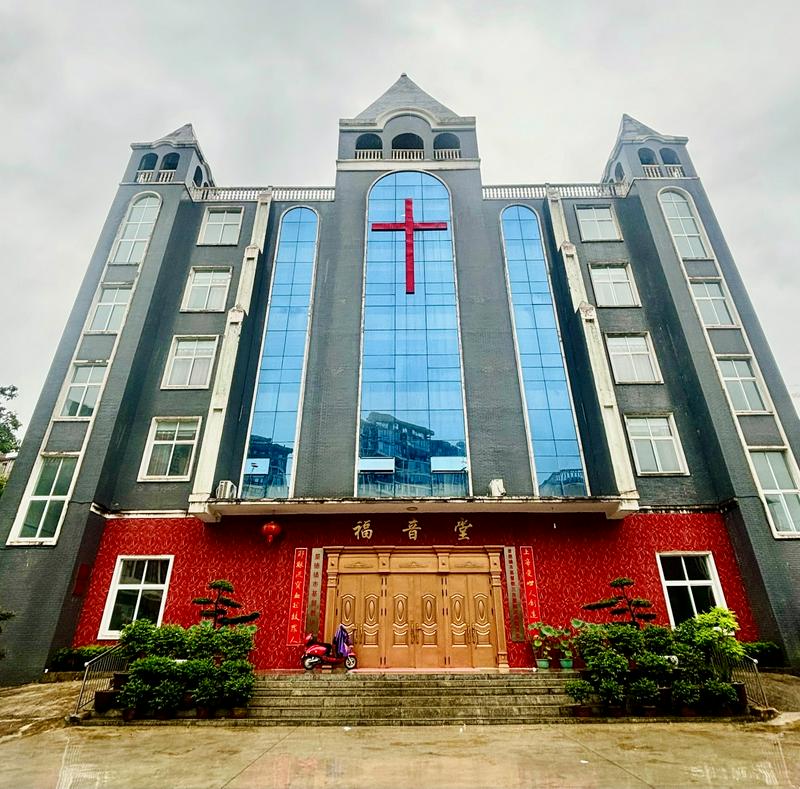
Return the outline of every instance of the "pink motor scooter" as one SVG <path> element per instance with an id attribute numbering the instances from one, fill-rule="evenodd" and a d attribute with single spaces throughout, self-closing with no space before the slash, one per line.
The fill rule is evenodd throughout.
<path id="1" fill-rule="evenodd" d="M 329 665 L 333 667 L 344 664 L 345 669 L 350 670 L 355 669 L 357 665 L 357 659 L 353 649 L 351 638 L 345 626 L 340 624 L 335 633 L 332 644 L 320 642 L 313 634 L 307 634 L 305 641 L 305 650 L 301 658 L 301 663 L 306 670 L 310 671 L 322 665 Z"/>

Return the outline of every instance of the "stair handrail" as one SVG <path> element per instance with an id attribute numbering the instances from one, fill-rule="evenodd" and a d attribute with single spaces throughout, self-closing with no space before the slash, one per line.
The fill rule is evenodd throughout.
<path id="1" fill-rule="evenodd" d="M 81 689 L 76 704 L 74 715 L 77 716 L 93 699 L 93 695 L 96 690 L 100 690 L 103 682 L 116 672 L 124 671 L 128 668 L 129 660 L 122 644 L 118 644 L 84 664 L 84 674 Z"/>

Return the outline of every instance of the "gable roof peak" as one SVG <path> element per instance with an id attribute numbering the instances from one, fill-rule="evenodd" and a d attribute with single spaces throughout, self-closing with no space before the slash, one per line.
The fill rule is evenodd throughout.
<path id="1" fill-rule="evenodd" d="M 423 90 L 408 76 L 406 72 L 402 72 L 397 80 L 377 99 L 354 118 L 358 121 L 375 121 L 381 116 L 396 109 L 417 109 L 427 112 L 437 120 L 455 119 L 461 117 Z"/>
<path id="2" fill-rule="evenodd" d="M 618 136 L 619 140 L 632 140 L 650 136 L 661 137 L 665 136 L 660 133 L 627 114 L 623 114 L 621 120 Z"/>

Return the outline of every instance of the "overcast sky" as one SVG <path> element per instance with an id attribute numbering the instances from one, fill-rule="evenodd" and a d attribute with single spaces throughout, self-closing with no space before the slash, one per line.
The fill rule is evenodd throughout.
<path id="1" fill-rule="evenodd" d="M 598 181 L 624 111 L 663 133 L 689 136 L 690 150 L 790 388 L 800 389 L 800 359 L 797 350 L 800 221 L 800 67 L 798 2 L 598 2 L 453 2 L 449 0 L 295 2 L 178 2 L 18 2 L 0 7 L 0 278 L 2 313 L 0 383 L 19 386 L 18 414 L 27 423 L 134 141 L 153 140 L 191 121 L 219 185 L 333 185 L 338 118 L 357 115 L 405 71 L 425 90 L 460 114 L 477 116 L 484 184 Z"/>

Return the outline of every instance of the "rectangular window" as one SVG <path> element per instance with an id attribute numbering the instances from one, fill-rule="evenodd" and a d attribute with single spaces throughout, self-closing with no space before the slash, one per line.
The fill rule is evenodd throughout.
<path id="1" fill-rule="evenodd" d="M 113 639 L 118 638 L 123 627 L 133 621 L 140 619 L 146 619 L 157 625 L 161 624 L 173 559 L 173 556 L 133 556 L 129 557 L 119 556 L 117 562 L 109 591 L 98 637 L 104 639 Z"/>
<path id="2" fill-rule="evenodd" d="M 192 464 L 201 422 L 199 417 L 154 418 L 150 431 L 139 477 L 140 481 L 160 480 L 185 481 L 190 479 Z"/>
<path id="3" fill-rule="evenodd" d="M 626 425 L 637 473 L 641 475 L 660 474 L 687 474 L 685 462 L 672 415 L 664 416 L 625 416 Z"/>
<path id="4" fill-rule="evenodd" d="M 590 268 L 590 272 L 597 306 L 621 307 L 640 306 L 639 300 L 631 274 L 629 266 L 625 265 L 618 266 L 594 266 Z"/>
<path id="5" fill-rule="evenodd" d="M 234 245 L 238 244 L 243 212 L 243 208 L 207 208 L 203 221 L 198 242 L 201 245 Z"/>
<path id="6" fill-rule="evenodd" d="M 588 207 L 575 207 L 582 241 L 620 241 L 620 235 L 610 206 L 599 207 L 595 206 Z"/>
<path id="7" fill-rule="evenodd" d="M 121 327 L 132 290 L 128 287 L 102 287 L 88 330 L 102 332 L 117 332 Z"/>
<path id="8" fill-rule="evenodd" d="M 761 490 L 765 498 L 775 532 L 794 534 L 800 532 L 800 489 L 790 470 L 785 451 L 776 450 L 772 451 L 751 451 L 751 456 Z"/>
<path id="9" fill-rule="evenodd" d="M 630 383 L 657 383 L 662 380 L 650 341 L 649 335 L 626 335 L 624 336 L 607 336 L 606 340 L 608 351 L 615 380 L 617 384 Z"/>
<path id="10" fill-rule="evenodd" d="M 61 522 L 77 464 L 77 457 L 73 455 L 43 457 L 35 486 L 29 500 L 26 513 L 18 532 L 17 538 L 23 540 L 53 540 Z"/>
<path id="11" fill-rule="evenodd" d="M 740 412 L 765 411 L 766 409 L 750 359 L 719 359 L 719 363 L 725 385 L 732 402 L 735 411 Z"/>
<path id="12" fill-rule="evenodd" d="M 190 273 L 182 305 L 182 311 L 197 311 L 220 312 L 225 310 L 231 277 L 231 268 L 193 268 Z"/>
<path id="13" fill-rule="evenodd" d="M 725 605 L 711 554 L 687 554 L 683 555 L 659 554 L 658 558 L 661 577 L 671 623 L 673 627 L 701 613 L 705 613 L 715 607 Z"/>
<path id="14" fill-rule="evenodd" d="M 217 336 L 201 337 L 185 337 L 175 336 L 173 341 L 162 384 L 162 388 L 180 388 L 203 389 L 209 386 L 217 345 Z"/>
<path id="15" fill-rule="evenodd" d="M 730 326 L 735 325 L 724 291 L 720 282 L 714 281 L 691 282 L 691 289 L 704 325 L 708 327 L 721 326 Z"/>
<path id="16" fill-rule="evenodd" d="M 72 376 L 60 414 L 61 417 L 90 417 L 93 413 L 97 403 L 106 368 L 106 365 L 86 365 L 78 364 L 73 366 Z"/>

